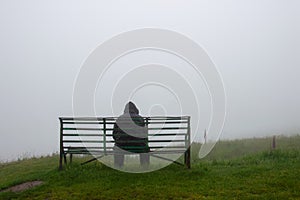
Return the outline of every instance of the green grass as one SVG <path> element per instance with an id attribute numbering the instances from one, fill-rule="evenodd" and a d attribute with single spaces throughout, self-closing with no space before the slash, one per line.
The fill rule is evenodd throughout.
<path id="1" fill-rule="evenodd" d="M 266 151 L 270 151 L 272 146 L 272 138 L 268 137 L 263 138 L 257 138 L 243 139 L 224 141 L 220 141 L 217 143 L 212 151 L 204 160 L 232 159 L 237 158 L 251 154 Z M 300 150 L 300 135 L 296 135 L 291 137 L 280 136 L 276 136 L 276 149 L 283 150 Z M 201 144 L 194 144 L 193 149 L 193 155 L 192 157 L 197 159 L 197 157 Z"/>
<path id="2" fill-rule="evenodd" d="M 192 169 L 189 170 L 173 164 L 163 169 L 153 172 L 142 174 L 132 174 L 120 172 L 109 168 L 98 162 L 94 162 L 83 166 L 79 164 L 83 158 L 75 158 L 73 165 L 68 167 L 62 171 L 57 171 L 58 160 L 58 156 L 47 157 L 36 159 L 30 159 L 0 165 L 0 188 L 3 189 L 16 184 L 32 180 L 43 180 L 44 184 L 33 189 L 19 193 L 5 192 L 0 193 L 0 199 L 300 199 L 300 150 L 298 145 L 279 148 L 273 152 L 268 149 L 253 151 L 244 147 L 242 153 L 236 153 L 232 156 L 223 157 L 223 151 L 231 153 L 228 149 L 232 149 L 232 153 L 236 151 L 235 145 L 239 146 L 245 146 L 246 140 L 232 141 L 220 142 L 207 158 L 203 160 L 198 160 L 193 157 Z M 200 145 L 193 145 L 193 156 L 195 156 Z M 292 141 L 296 144 L 300 141 L 297 135 Z"/>

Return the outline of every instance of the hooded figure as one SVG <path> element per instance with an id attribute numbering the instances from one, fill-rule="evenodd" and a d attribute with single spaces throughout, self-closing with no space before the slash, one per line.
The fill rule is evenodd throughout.
<path id="1" fill-rule="evenodd" d="M 115 156 L 115 167 L 119 167 L 123 166 L 124 160 L 124 151 L 118 151 L 120 149 L 134 153 L 144 153 L 140 155 L 140 159 L 141 165 L 149 164 L 149 156 L 145 153 L 149 152 L 148 139 L 147 127 L 145 125 L 144 118 L 139 115 L 139 111 L 134 103 L 130 102 L 125 105 L 124 113 L 118 117 L 114 126 L 113 133 L 113 137 L 115 141 L 115 149 L 118 153 Z"/>

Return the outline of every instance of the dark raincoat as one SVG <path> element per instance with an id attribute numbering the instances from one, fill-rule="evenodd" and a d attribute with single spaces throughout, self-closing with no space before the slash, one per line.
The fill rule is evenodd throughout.
<path id="1" fill-rule="evenodd" d="M 115 145 L 121 149 L 135 153 L 145 153 L 149 151 L 148 140 L 148 132 L 143 118 L 139 115 L 139 111 L 135 105 L 134 103 L 130 102 L 128 103 L 127 103 L 124 110 L 124 114 L 118 117 L 114 126 L 113 133 L 113 137 L 115 141 Z"/>

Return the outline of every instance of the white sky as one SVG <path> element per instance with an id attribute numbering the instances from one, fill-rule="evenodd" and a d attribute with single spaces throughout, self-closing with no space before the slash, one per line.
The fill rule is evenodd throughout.
<path id="1" fill-rule="evenodd" d="M 21 155 L 32 154 L 40 155 L 58 151 L 58 116 L 67 116 L 72 114 L 72 97 L 73 85 L 80 67 L 91 51 L 103 42 L 116 34 L 138 28 L 153 27 L 173 30 L 188 36 L 201 45 L 207 52 L 218 68 L 224 80 L 228 102 L 226 123 L 222 137 L 227 139 L 278 134 L 294 134 L 300 132 L 300 86 L 299 82 L 300 70 L 300 1 L 295 0 L 283 1 L 276 0 L 222 1 L 177 1 L 173 0 L 129 1 L 29 1 L 0 0 L 0 87 L 1 97 L 0 102 L 1 118 L 0 135 L 0 160 L 9 160 Z"/>

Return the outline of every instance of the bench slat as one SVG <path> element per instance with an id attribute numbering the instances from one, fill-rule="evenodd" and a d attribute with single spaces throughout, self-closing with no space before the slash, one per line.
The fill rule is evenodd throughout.
<path id="1" fill-rule="evenodd" d="M 109 155 L 119 154 L 114 151 L 69 151 L 71 152 L 66 152 L 64 153 L 80 154 L 87 154 L 91 155 L 91 153 L 96 153 Z M 171 151 L 166 150 L 164 151 L 152 151 L 147 153 L 150 154 L 180 154 L 185 152 L 185 150 L 169 150 Z M 119 153 L 120 154 L 138 154 L 140 153 L 135 153 L 129 152 L 123 151 L 125 152 Z"/>
<path id="2" fill-rule="evenodd" d="M 98 124 L 102 125 L 105 123 L 102 121 L 96 121 L 98 122 L 92 121 L 87 122 L 85 121 L 66 121 L 68 122 L 63 122 L 63 124 Z M 160 121 L 162 122 L 156 121 L 152 121 L 154 122 L 148 122 L 148 124 L 186 124 L 189 122 L 185 121 Z M 106 124 L 115 124 L 115 122 L 106 122 Z"/>
<path id="3" fill-rule="evenodd" d="M 86 134 L 82 133 L 78 134 L 74 133 L 64 133 L 63 136 L 99 136 L 103 137 L 105 135 L 100 133 L 98 134 Z M 184 133 L 161 133 L 157 134 L 148 134 L 148 136 L 182 136 L 187 134 Z M 111 136 L 112 138 L 113 134 L 106 134 L 106 136 Z"/>
<path id="4" fill-rule="evenodd" d="M 113 131 L 113 128 L 105 128 L 107 129 L 101 128 L 85 128 L 81 127 L 81 128 L 68 127 L 64 127 L 63 130 L 80 130 L 95 131 L 101 131 L 106 130 Z M 188 129 L 188 127 L 151 127 L 153 128 L 149 127 L 148 130 L 175 130 L 184 129 Z"/>
<path id="5" fill-rule="evenodd" d="M 63 140 L 64 143 L 104 143 L 104 141 L 98 140 Z M 149 144 L 151 142 L 159 143 L 166 142 L 185 142 L 185 140 L 148 140 Z M 131 142 L 125 141 L 118 141 L 118 143 L 127 143 L 134 142 L 139 143 L 137 142 L 141 142 L 143 141 L 133 140 L 129 141 Z M 106 143 L 115 143 L 114 139 L 113 141 L 111 140 L 110 140 L 107 140 Z"/>

